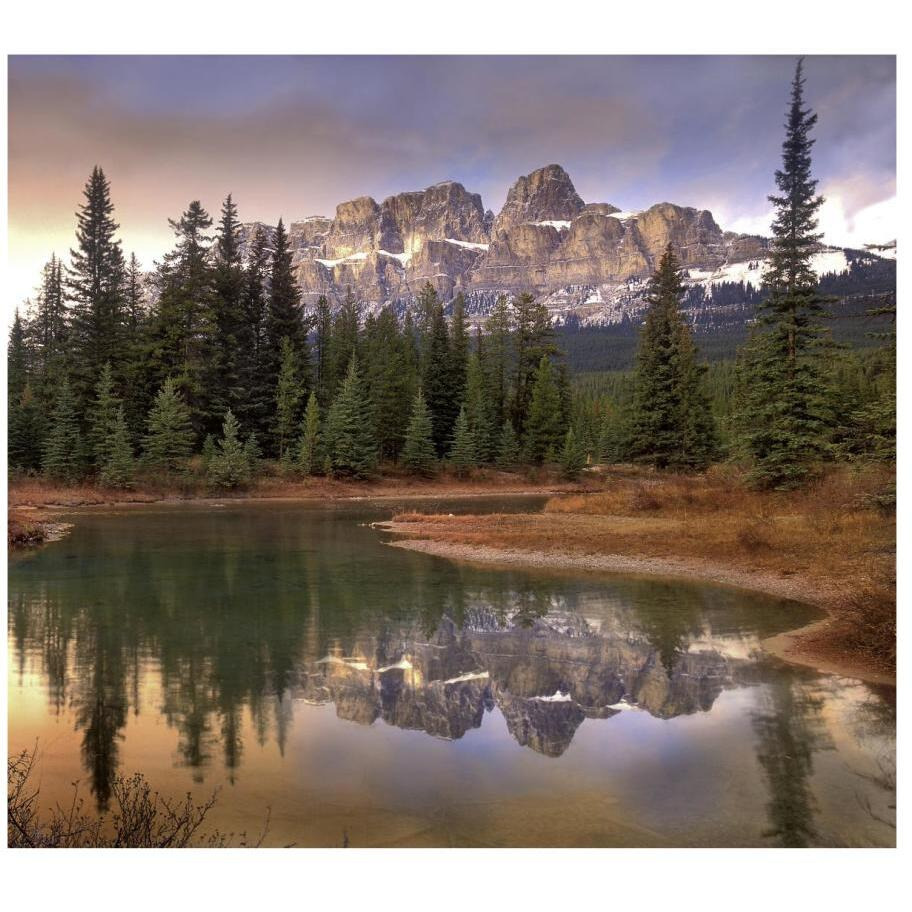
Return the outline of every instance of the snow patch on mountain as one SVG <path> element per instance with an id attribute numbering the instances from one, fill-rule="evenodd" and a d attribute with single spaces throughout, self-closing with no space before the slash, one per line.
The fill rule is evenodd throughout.
<path id="1" fill-rule="evenodd" d="M 556 228 L 558 231 L 563 230 L 569 230 L 571 223 L 569 220 L 544 220 L 531 223 L 538 226 L 547 226 Z"/>
<path id="2" fill-rule="evenodd" d="M 393 253 L 382 249 L 378 250 L 379 254 L 396 260 L 404 267 L 408 265 L 412 257 L 412 253 Z"/>
<path id="3" fill-rule="evenodd" d="M 315 262 L 319 263 L 328 268 L 332 268 L 339 264 L 362 261 L 366 260 L 368 254 L 365 252 L 357 252 L 342 258 L 330 260 L 326 259 L 315 258 Z"/>
<path id="4" fill-rule="evenodd" d="M 489 249 L 489 244 L 485 243 L 478 243 L 461 240 L 450 238 L 445 238 L 446 242 L 463 248 L 475 250 L 486 251 Z"/>

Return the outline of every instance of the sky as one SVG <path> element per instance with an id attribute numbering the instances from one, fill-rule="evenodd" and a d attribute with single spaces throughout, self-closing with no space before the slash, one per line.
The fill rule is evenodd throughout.
<path id="1" fill-rule="evenodd" d="M 109 177 L 125 252 L 135 251 L 146 268 L 172 245 L 169 224 L 195 198 L 216 215 L 224 195 L 232 192 L 243 220 L 292 221 L 313 214 L 332 215 L 337 203 L 359 196 L 383 197 L 449 179 L 461 182 L 497 213 L 514 179 L 548 163 L 563 164 L 585 202 L 610 202 L 627 211 L 666 201 L 710 209 L 723 229 L 766 232 L 787 104 L 794 57 L 746 57 L 316 57 L 10 56 L 9 62 L 9 309 L 34 292 L 42 265 L 53 252 L 67 257 L 84 182 L 96 163 Z M 820 216 L 827 242 L 849 246 L 893 240 L 897 235 L 896 166 L 896 73 L 894 56 L 808 56 L 806 98 L 818 115 L 813 171 L 827 200 Z"/>

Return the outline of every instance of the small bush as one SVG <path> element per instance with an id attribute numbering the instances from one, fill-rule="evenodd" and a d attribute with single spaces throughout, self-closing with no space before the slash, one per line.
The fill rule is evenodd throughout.
<path id="1" fill-rule="evenodd" d="M 168 799 L 152 789 L 143 776 L 138 773 L 130 777 L 116 777 L 112 784 L 112 811 L 110 815 L 86 813 L 77 783 L 70 806 L 49 808 L 45 819 L 41 818 L 38 805 L 40 788 L 31 786 L 38 752 L 25 751 L 8 759 L 8 848 L 139 848 L 230 847 L 234 835 L 201 828 L 207 815 L 217 801 L 217 792 L 201 804 L 195 804 L 189 793 L 181 800 Z M 259 847 L 268 832 L 269 816 L 268 811 L 264 829 L 252 846 Z M 246 835 L 238 834 L 239 846 L 248 846 Z"/>
<path id="2" fill-rule="evenodd" d="M 864 581 L 846 597 L 843 605 L 834 622 L 834 632 L 836 640 L 849 648 L 865 653 L 892 670 L 896 666 L 896 605 L 895 584 L 869 579 Z"/>

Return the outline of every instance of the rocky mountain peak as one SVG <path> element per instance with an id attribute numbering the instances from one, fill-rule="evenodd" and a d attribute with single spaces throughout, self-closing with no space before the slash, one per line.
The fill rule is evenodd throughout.
<path id="1" fill-rule="evenodd" d="M 561 165 L 550 164 L 519 178 L 509 190 L 504 207 L 493 223 L 492 234 L 496 237 L 507 234 L 511 228 L 521 224 L 554 221 L 571 221 L 586 205 L 577 193 L 569 176 Z"/>

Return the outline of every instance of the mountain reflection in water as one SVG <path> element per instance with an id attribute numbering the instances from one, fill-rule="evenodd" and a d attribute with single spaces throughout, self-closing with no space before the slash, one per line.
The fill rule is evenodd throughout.
<path id="1" fill-rule="evenodd" d="M 132 720 L 151 710 L 174 732 L 172 763 L 202 782 L 207 770 L 223 770 L 231 783 L 243 767 L 251 736 L 259 747 L 273 743 L 284 756 L 296 710 L 331 704 L 338 719 L 368 726 L 378 723 L 457 742 L 499 713 L 513 742 L 553 763 L 563 762 L 586 719 L 608 727 L 620 712 L 640 713 L 658 721 L 711 712 L 721 693 L 752 688 L 748 726 L 767 793 L 765 844 L 819 844 L 818 807 L 810 783 L 817 757 L 835 748 L 825 719 L 829 679 L 787 668 L 762 656 L 759 639 L 812 616 L 800 606 L 728 590 L 642 580 L 585 581 L 507 571 L 483 571 L 387 548 L 345 512 L 237 509 L 227 512 L 81 518 L 73 538 L 15 564 L 10 574 L 10 686 L 37 675 L 47 696 L 46 714 L 63 719 L 80 733 L 81 762 L 100 808 L 108 807 L 113 776 L 125 772 L 120 756 Z M 892 727 L 889 709 L 874 727 L 878 738 Z M 11 750 L 17 746 L 15 701 L 11 691 Z"/>

